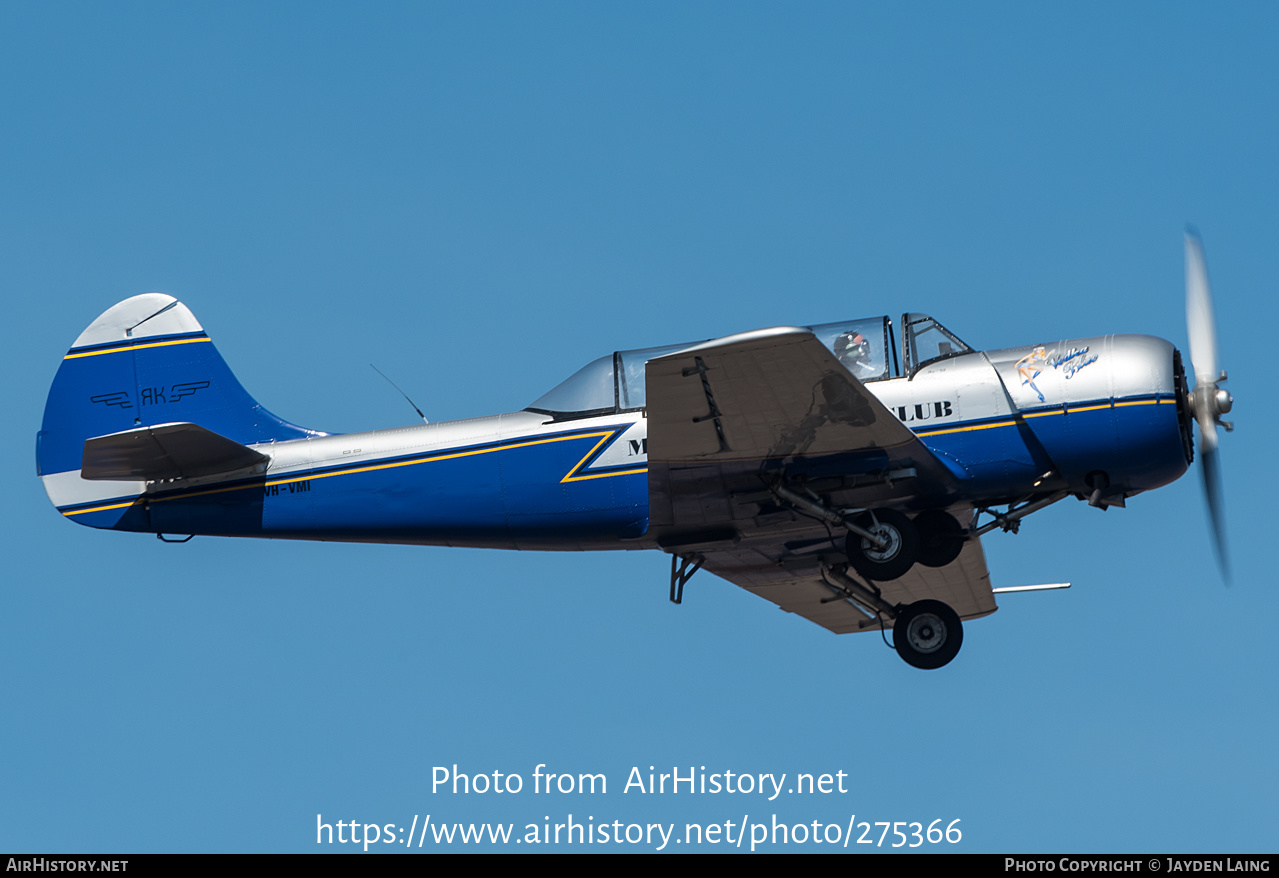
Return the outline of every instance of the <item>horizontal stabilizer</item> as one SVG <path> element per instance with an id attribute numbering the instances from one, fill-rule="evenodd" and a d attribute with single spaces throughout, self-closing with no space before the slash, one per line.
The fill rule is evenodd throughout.
<path id="1" fill-rule="evenodd" d="M 87 480 L 116 480 L 155 481 L 198 477 L 232 472 L 268 462 L 270 457 L 193 423 L 169 423 L 143 427 L 88 439 L 84 444 L 81 477 Z"/>

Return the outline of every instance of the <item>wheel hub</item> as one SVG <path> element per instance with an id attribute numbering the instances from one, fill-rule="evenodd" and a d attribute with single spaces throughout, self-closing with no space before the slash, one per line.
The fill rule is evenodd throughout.
<path id="1" fill-rule="evenodd" d="M 936 615 L 925 613 L 910 621 L 907 632 L 910 645 L 918 652 L 926 654 L 934 652 L 943 646 L 946 640 L 946 627 L 943 621 Z"/>
<path id="2" fill-rule="evenodd" d="M 896 528 L 881 523 L 876 526 L 869 528 L 870 532 L 881 539 L 884 543 L 883 547 L 878 549 L 868 540 L 864 538 L 861 544 L 864 555 L 870 560 L 880 563 L 894 559 L 900 551 L 903 544 L 902 536 Z"/>

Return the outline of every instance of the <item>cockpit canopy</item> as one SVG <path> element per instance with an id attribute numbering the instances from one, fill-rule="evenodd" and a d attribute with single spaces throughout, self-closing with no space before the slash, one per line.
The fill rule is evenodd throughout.
<path id="1" fill-rule="evenodd" d="M 645 366 L 648 360 L 691 347 L 702 342 L 686 343 L 616 352 L 591 362 L 527 407 L 531 411 L 548 414 L 557 419 L 596 416 L 643 409 L 646 404 Z M 862 382 L 879 381 L 899 376 L 896 347 L 890 318 L 884 316 L 808 327 L 850 372 Z M 969 347 L 926 314 L 905 314 L 902 321 L 907 375 L 911 376 L 922 366 L 937 360 L 972 351 Z"/>
<path id="2" fill-rule="evenodd" d="M 908 377 L 912 377 L 922 366 L 941 360 L 971 352 L 972 348 L 927 314 L 907 313 L 902 316 L 905 357 L 905 369 Z"/>
<path id="3" fill-rule="evenodd" d="M 646 401 L 645 366 L 648 360 L 693 346 L 697 341 L 621 352 L 598 358 L 579 370 L 566 380 L 528 406 L 529 410 L 565 417 L 601 414 L 644 409 Z"/>

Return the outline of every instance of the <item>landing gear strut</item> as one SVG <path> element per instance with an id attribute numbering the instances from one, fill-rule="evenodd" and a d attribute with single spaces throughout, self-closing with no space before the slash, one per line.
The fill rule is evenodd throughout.
<path id="1" fill-rule="evenodd" d="M 863 516 L 857 523 L 861 529 L 880 540 L 881 545 L 877 546 L 869 539 L 854 532 L 847 536 L 845 546 L 850 564 L 865 578 L 876 581 L 886 581 L 899 578 L 911 568 L 919 556 L 919 535 L 913 522 L 903 514 L 891 509 L 881 509 Z"/>
<path id="2" fill-rule="evenodd" d="M 871 510 L 853 517 L 832 508 L 818 496 L 808 491 L 806 496 L 778 479 L 769 484 L 770 491 L 782 502 L 819 519 L 834 527 L 842 527 L 849 532 L 845 542 L 846 553 L 854 569 L 868 580 L 887 581 L 901 577 L 913 566 L 919 555 L 919 537 L 913 522 L 902 513 L 889 509 Z"/>
<path id="3" fill-rule="evenodd" d="M 922 669 L 936 669 L 948 664 L 959 653 L 963 638 L 962 623 L 957 613 L 948 605 L 938 600 L 926 599 L 907 604 L 892 604 L 885 599 L 877 585 L 860 583 L 851 576 L 846 565 L 824 568 L 824 580 L 835 594 L 825 600 L 847 600 L 883 622 L 893 620 L 894 647 L 902 659 L 914 667 Z"/>

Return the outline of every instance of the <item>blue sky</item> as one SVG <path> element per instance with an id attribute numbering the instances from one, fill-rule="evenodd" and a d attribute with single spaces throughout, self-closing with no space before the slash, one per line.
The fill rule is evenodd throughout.
<path id="1" fill-rule="evenodd" d="M 0 10 L 0 281 L 11 320 L 6 407 L 0 657 L 0 848 L 36 851 L 339 851 L 315 841 L 316 819 L 407 827 L 412 820 L 530 823 L 643 823 L 961 821 L 963 852 L 1274 851 L 1276 598 L 1270 552 L 1273 288 L 1279 275 L 1275 9 L 1261 4 L 1085 4 L 1065 10 L 1015 4 L 87 4 L 7 3 Z M 1192 221 L 1204 234 L 1238 431 L 1223 438 L 1233 586 L 1221 585 L 1212 557 L 1197 472 L 1106 514 L 1069 500 L 984 543 L 996 586 L 1071 580 L 1071 591 L 1003 597 L 999 613 L 968 625 L 962 654 L 941 672 L 911 671 L 873 636 L 836 637 L 702 572 L 677 608 L 666 601 L 668 559 L 656 553 L 544 554 L 199 538 L 184 546 L 76 527 L 53 512 L 34 473 L 33 447 L 49 383 L 69 343 L 105 307 L 140 292 L 167 291 L 190 305 L 250 393 L 288 421 L 343 432 L 412 423 L 414 413 L 368 363 L 390 375 L 434 421 L 519 409 L 599 354 L 768 326 L 925 311 L 978 348 L 1115 332 L 1146 332 L 1184 345 L 1182 226 Z M 743 773 L 848 773 L 848 792 L 813 796 L 647 795 L 622 791 L 632 767 Z M 527 786 L 518 795 L 432 793 L 432 769 L 456 764 L 464 773 L 518 772 Z M 605 774 L 608 793 L 538 796 L 528 786 L 539 763 L 549 772 Z"/>

